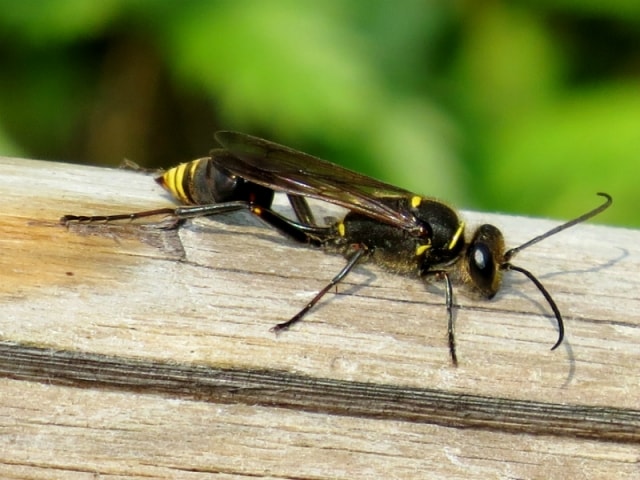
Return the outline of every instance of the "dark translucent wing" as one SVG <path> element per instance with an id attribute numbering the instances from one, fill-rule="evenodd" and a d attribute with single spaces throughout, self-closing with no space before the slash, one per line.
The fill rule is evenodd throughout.
<path id="1" fill-rule="evenodd" d="M 266 140 L 237 132 L 222 131 L 215 134 L 215 138 L 232 156 L 225 156 L 220 166 L 238 176 L 278 191 L 311 197 L 339 205 L 352 211 L 366 215 L 381 222 L 409 230 L 417 230 L 419 226 L 411 212 L 394 208 L 387 203 L 390 198 L 411 198 L 413 193 L 360 174 L 324 160 Z"/>

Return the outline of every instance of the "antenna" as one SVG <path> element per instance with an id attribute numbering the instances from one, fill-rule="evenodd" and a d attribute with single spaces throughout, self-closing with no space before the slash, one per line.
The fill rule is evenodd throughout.
<path id="1" fill-rule="evenodd" d="M 506 252 L 504 256 L 504 261 L 500 265 L 500 269 L 506 271 L 516 271 L 522 273 L 531 280 L 542 294 L 551 308 L 554 314 L 558 324 L 558 339 L 551 349 L 552 350 L 556 349 L 562 342 L 564 337 L 564 326 L 562 316 L 555 302 L 549 293 L 543 285 L 532 273 L 525 269 L 514 265 L 509 262 L 514 256 L 522 250 L 531 246 L 547 238 L 571 227 L 575 225 L 583 222 L 597 215 L 609 207 L 612 203 L 612 197 L 606 193 L 599 192 L 597 195 L 604 197 L 606 201 L 594 209 L 572 220 L 558 226 L 532 239 L 517 247 L 511 249 Z"/>
<path id="2" fill-rule="evenodd" d="M 547 238 L 571 227 L 575 225 L 583 222 L 599 214 L 608 208 L 612 203 L 612 198 L 608 193 L 599 192 L 596 194 L 603 197 L 607 200 L 598 207 L 572 220 L 558 226 L 532 239 L 517 247 L 511 249 L 506 252 L 504 256 L 505 263 L 507 262 L 522 250 L 531 246 Z"/>

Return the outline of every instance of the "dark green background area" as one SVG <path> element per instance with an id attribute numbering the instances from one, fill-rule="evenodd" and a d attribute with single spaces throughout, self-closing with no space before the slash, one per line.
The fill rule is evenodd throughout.
<path id="1" fill-rule="evenodd" d="M 636 0 L 475 1 L 289 0 L 169 1 L 141 0 L 46 0 L 22 2 L 0 1 L 0 154 L 117 166 L 125 157 L 148 167 L 168 166 L 204 155 L 214 146 L 213 131 L 230 128 L 270 139 L 328 159 L 424 195 L 436 196 L 460 207 L 570 218 L 598 205 L 597 190 L 614 196 L 614 206 L 595 221 L 639 227 L 640 217 L 640 3 Z"/>

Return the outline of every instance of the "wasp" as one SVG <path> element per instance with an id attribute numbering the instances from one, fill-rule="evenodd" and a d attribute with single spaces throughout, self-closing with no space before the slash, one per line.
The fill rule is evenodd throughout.
<path id="1" fill-rule="evenodd" d="M 558 327 L 558 337 L 551 350 L 556 349 L 564 339 L 564 325 L 561 313 L 549 292 L 531 272 L 510 262 L 517 253 L 549 237 L 598 215 L 612 204 L 612 197 L 605 193 L 597 193 L 606 200 L 597 207 L 514 248 L 506 249 L 503 235 L 497 227 L 489 224 L 481 225 L 467 238 L 465 224 L 453 208 L 435 199 L 418 195 L 347 169 L 330 162 L 273 142 L 238 132 L 220 131 L 214 135 L 222 148 L 212 150 L 209 156 L 178 165 L 155 179 L 183 205 L 173 208 L 163 208 L 127 214 L 100 216 L 65 215 L 61 223 L 111 221 L 167 215 L 175 219 L 177 224 L 188 218 L 217 215 L 242 210 L 249 211 L 280 232 L 296 241 L 319 247 L 328 252 L 342 254 L 347 263 L 296 315 L 272 328 L 272 332 L 282 332 L 301 320 L 326 293 L 344 279 L 359 263 L 372 262 L 393 273 L 416 277 L 425 281 L 443 281 L 447 316 L 447 333 L 449 352 L 454 365 L 458 364 L 454 331 L 453 284 L 463 285 L 482 298 L 492 299 L 500 289 L 503 271 L 516 271 L 526 276 L 540 291 L 554 314 Z M 343 207 L 348 211 L 344 217 L 327 225 L 317 224 L 306 198 L 314 198 Z M 296 219 L 290 218 L 271 209 L 275 192 L 286 193 Z"/>

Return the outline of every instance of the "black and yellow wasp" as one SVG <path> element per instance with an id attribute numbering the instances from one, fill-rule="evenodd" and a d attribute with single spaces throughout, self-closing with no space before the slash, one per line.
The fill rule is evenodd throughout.
<path id="1" fill-rule="evenodd" d="M 357 264 L 370 261 L 394 273 L 443 281 L 448 322 L 448 344 L 453 363 L 457 364 L 454 330 L 452 284 L 464 285 L 482 297 L 490 299 L 499 291 L 503 271 L 513 270 L 522 273 L 534 283 L 551 307 L 558 324 L 558 338 L 551 350 L 557 348 L 563 340 L 564 328 L 561 314 L 550 294 L 532 273 L 511 263 L 511 259 L 521 250 L 600 213 L 611 205 L 613 199 L 606 193 L 597 194 L 607 199 L 600 206 L 515 248 L 506 251 L 502 233 L 494 226 L 487 224 L 479 226 L 469 238 L 465 237 L 465 224 L 452 208 L 432 198 L 420 196 L 279 144 L 238 132 L 220 131 L 214 136 L 223 148 L 213 150 L 210 155 L 172 168 L 155 179 L 185 205 L 120 215 L 100 216 L 67 215 L 61 218 L 62 223 L 124 220 L 168 214 L 178 220 L 202 216 L 210 216 L 241 210 L 247 210 L 292 239 L 344 255 L 348 261 L 343 268 L 306 306 L 290 319 L 273 327 L 274 332 L 286 330 L 301 319 L 331 288 L 342 280 Z M 314 198 L 344 207 L 349 211 L 342 219 L 330 225 L 318 225 L 305 198 Z M 288 195 L 296 220 L 287 217 L 271 209 L 275 192 L 282 192 Z"/>

